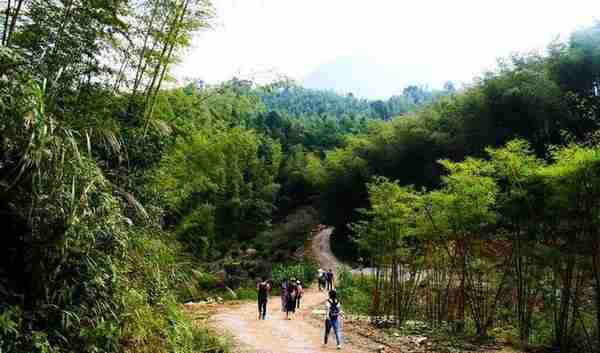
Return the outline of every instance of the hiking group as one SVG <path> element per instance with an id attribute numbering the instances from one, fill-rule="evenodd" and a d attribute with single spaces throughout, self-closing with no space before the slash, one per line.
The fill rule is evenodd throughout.
<path id="1" fill-rule="evenodd" d="M 329 334 L 333 330 L 336 338 L 337 348 L 341 349 L 342 340 L 341 333 L 341 318 L 342 316 L 341 305 L 337 297 L 337 293 L 334 287 L 334 276 L 332 268 L 326 271 L 319 269 L 317 274 L 318 278 L 319 292 L 326 290 L 328 295 L 325 302 L 324 321 L 325 334 L 324 335 L 324 344 L 327 345 Z M 283 279 L 280 284 L 281 305 L 281 309 L 285 314 L 286 320 L 291 320 L 294 316 L 296 309 L 300 309 L 300 303 L 304 293 L 303 283 L 295 278 Z M 258 320 L 265 320 L 266 316 L 268 299 L 272 288 L 272 282 L 262 278 L 262 281 L 257 284 L 258 298 Z"/>
<path id="2" fill-rule="evenodd" d="M 318 270 L 318 281 L 319 291 L 322 291 L 323 289 L 328 290 L 328 291 L 333 289 L 334 287 L 334 276 L 332 268 L 326 271 L 320 268 Z"/>
<path id="3" fill-rule="evenodd" d="M 300 303 L 303 293 L 303 289 L 301 281 L 294 278 L 289 279 L 291 280 L 284 279 L 281 284 L 280 292 L 281 296 L 282 311 L 286 313 L 286 319 L 291 320 L 297 308 L 300 309 Z"/>

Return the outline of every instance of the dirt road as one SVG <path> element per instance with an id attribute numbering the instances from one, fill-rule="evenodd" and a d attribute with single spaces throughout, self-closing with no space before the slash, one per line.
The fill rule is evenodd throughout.
<path id="1" fill-rule="evenodd" d="M 330 227 L 324 229 L 315 235 L 311 243 L 311 250 L 314 260 L 318 263 L 321 268 L 326 269 L 333 269 L 335 274 L 342 266 L 341 262 L 336 258 L 331 249 L 330 242 L 330 237 L 334 229 Z"/>
<path id="2" fill-rule="evenodd" d="M 213 316 L 211 320 L 212 324 L 220 330 L 224 330 L 233 336 L 236 345 L 241 352 L 264 353 L 320 353 L 336 351 L 335 338 L 332 332 L 328 346 L 323 346 L 323 321 L 313 316 L 313 310 L 324 310 L 325 294 L 312 287 L 305 292 L 301 309 L 292 320 L 286 320 L 284 314 L 281 310 L 281 302 L 279 297 L 271 297 L 269 301 L 267 320 L 258 320 L 257 307 L 255 303 L 246 303 L 226 309 Z M 331 252 L 329 240 L 333 228 L 326 228 L 318 233 L 312 240 L 311 249 L 315 258 L 322 268 L 331 268 L 335 270 L 340 267 L 340 263 Z M 351 342 L 345 342 L 342 351 L 360 353 L 373 351 L 355 345 Z"/>

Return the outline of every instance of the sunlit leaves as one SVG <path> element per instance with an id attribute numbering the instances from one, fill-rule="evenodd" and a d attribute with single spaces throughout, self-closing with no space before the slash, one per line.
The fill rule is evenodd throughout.
<path id="1" fill-rule="evenodd" d="M 208 244 L 212 244 L 215 235 L 223 238 L 217 240 L 220 244 L 227 238 L 246 237 L 255 235 L 257 231 L 266 226 L 279 188 L 275 181 L 281 160 L 281 150 L 278 144 L 251 131 L 240 128 L 225 129 L 213 128 L 193 133 L 189 138 L 183 138 L 178 141 L 171 152 L 164 157 L 154 177 L 154 186 L 157 192 L 163 195 L 167 205 L 177 213 L 182 214 L 184 227 L 194 219 L 189 216 L 203 214 L 201 218 L 212 224 L 205 225 L 197 219 L 192 222 L 200 226 L 197 230 L 199 239 Z M 213 235 L 206 229 L 216 229 Z"/>

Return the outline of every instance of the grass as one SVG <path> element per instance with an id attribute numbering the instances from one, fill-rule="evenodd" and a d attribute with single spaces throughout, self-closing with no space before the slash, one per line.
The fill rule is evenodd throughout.
<path id="1" fill-rule="evenodd" d="M 373 286 L 373 279 L 369 277 L 355 276 L 351 274 L 348 270 L 343 270 L 340 274 L 337 289 L 338 295 L 345 311 L 352 314 L 367 315 L 369 314 L 372 300 L 371 293 Z"/>
<path id="2" fill-rule="evenodd" d="M 241 288 L 236 291 L 237 297 L 240 300 L 249 300 L 256 301 L 258 300 L 256 288 L 251 288 L 247 287 L 245 288 Z"/>

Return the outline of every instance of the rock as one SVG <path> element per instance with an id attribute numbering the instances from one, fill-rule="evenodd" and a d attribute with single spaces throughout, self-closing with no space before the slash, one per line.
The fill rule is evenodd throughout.
<path id="1" fill-rule="evenodd" d="M 416 337 L 415 336 L 414 341 L 417 345 L 421 345 L 423 342 L 427 340 L 427 338 L 425 337 Z"/>
<path id="2" fill-rule="evenodd" d="M 222 304 L 224 302 L 223 298 L 219 297 L 216 298 L 217 303 Z"/>
<path id="3" fill-rule="evenodd" d="M 184 307 L 185 306 L 190 309 L 193 309 L 205 306 L 208 304 L 204 301 L 200 301 L 198 302 L 190 302 L 184 303 Z"/>

